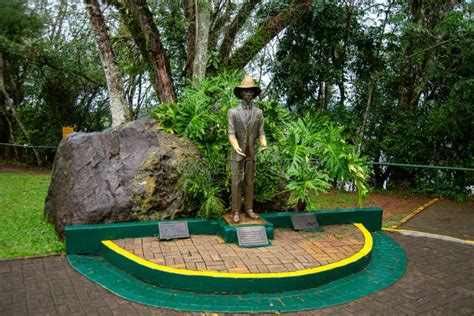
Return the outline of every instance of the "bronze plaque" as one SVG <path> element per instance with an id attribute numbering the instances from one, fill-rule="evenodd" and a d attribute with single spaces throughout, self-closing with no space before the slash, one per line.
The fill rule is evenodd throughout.
<path id="1" fill-rule="evenodd" d="M 291 218 L 294 230 L 301 230 L 317 228 L 319 227 L 319 224 L 316 217 L 314 213 L 308 213 L 306 214 L 295 214 L 291 215 Z"/>
<path id="2" fill-rule="evenodd" d="M 265 226 L 245 226 L 243 227 L 238 227 L 237 230 L 238 242 L 239 246 L 244 247 L 254 247 L 265 246 L 269 245 L 267 236 Z"/>
<path id="3" fill-rule="evenodd" d="M 189 238 L 189 234 L 188 223 L 184 221 L 180 221 L 182 222 L 160 222 L 159 225 L 159 239 L 162 240 L 167 240 L 181 238 Z"/>

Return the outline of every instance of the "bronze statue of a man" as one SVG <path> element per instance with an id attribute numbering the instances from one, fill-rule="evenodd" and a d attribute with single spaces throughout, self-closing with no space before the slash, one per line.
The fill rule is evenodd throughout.
<path id="1" fill-rule="evenodd" d="M 259 216 L 253 212 L 254 184 L 254 180 L 256 153 L 256 139 L 259 139 L 260 150 L 267 149 L 267 144 L 264 131 L 264 120 L 262 110 L 252 105 L 252 99 L 256 97 L 261 93 L 261 89 L 255 85 L 254 80 L 249 76 L 245 76 L 240 85 L 234 89 L 234 93 L 241 101 L 240 105 L 228 110 L 228 133 L 229 141 L 232 147 L 231 161 L 232 171 L 232 205 L 233 221 L 236 223 L 240 221 L 241 201 L 241 181 L 244 175 L 244 205 L 246 214 L 251 218 L 255 219 Z"/>

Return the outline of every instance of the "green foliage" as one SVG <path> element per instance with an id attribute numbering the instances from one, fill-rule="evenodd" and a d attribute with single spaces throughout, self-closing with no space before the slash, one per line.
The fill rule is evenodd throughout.
<path id="1" fill-rule="evenodd" d="M 283 178 L 284 172 L 282 164 L 280 150 L 278 146 L 270 141 L 270 144 L 266 150 L 261 152 L 257 156 L 256 171 L 254 181 L 255 200 L 258 202 L 267 202 L 272 200 L 276 195 L 281 194 L 280 189 L 280 184 Z"/>
<path id="2" fill-rule="evenodd" d="M 220 197 L 222 189 L 219 186 L 222 175 L 218 173 L 220 168 L 216 166 L 211 166 L 208 159 L 198 159 L 194 158 L 186 161 L 180 170 L 181 174 L 180 182 L 178 184 L 183 191 L 188 193 L 192 201 L 192 205 L 198 216 L 206 219 L 219 218 L 222 214 L 225 207 L 224 203 Z M 215 159 L 214 163 L 218 162 Z"/>
<path id="3" fill-rule="evenodd" d="M 385 161 L 416 164 L 472 167 L 474 149 L 471 138 L 474 115 L 472 105 L 474 85 L 472 78 L 474 67 L 470 61 L 474 58 L 474 44 L 473 37 L 474 23 L 466 17 L 461 10 L 444 11 L 444 7 L 439 3 L 434 2 L 425 5 L 433 12 L 438 12 L 439 16 L 427 15 L 422 22 L 413 23 L 411 15 L 402 10 L 395 15 L 400 36 L 391 38 L 384 57 L 387 61 L 386 68 L 381 68 L 373 105 L 369 113 L 369 122 L 364 151 L 376 161 Z M 380 187 L 389 175 L 391 188 L 404 184 L 408 185 L 416 192 L 436 192 L 437 188 L 444 194 L 452 195 L 467 194 L 467 188 L 472 182 L 472 176 L 465 172 L 441 172 L 437 176 L 435 172 L 410 169 L 391 168 L 384 174 L 376 167 L 375 185 Z M 412 106 L 403 109 L 399 108 L 401 78 L 413 80 L 404 88 L 412 92 Z M 404 63 L 409 63 L 409 71 L 402 77 L 398 72 Z"/>
<path id="4" fill-rule="evenodd" d="M 37 35 L 37 34 L 41 28 L 41 22 L 37 15 L 27 8 L 26 2 L 21 0 L 0 0 L 0 6 L 3 10 L 0 10 L 0 36 L 9 38 L 10 40 L 17 41 L 21 41 L 22 37 L 27 36 Z"/>
<path id="5" fill-rule="evenodd" d="M 356 17 L 360 14 L 356 8 L 350 9 L 341 1 L 329 2 L 313 1 L 312 11 L 306 13 L 300 22 L 289 27 L 279 44 L 279 48 L 276 54 L 276 61 L 271 67 L 274 74 L 275 90 L 280 96 L 285 98 L 288 105 L 301 112 L 307 109 L 325 109 L 329 103 L 334 102 L 329 94 L 324 91 L 324 85 L 341 85 L 345 80 L 345 72 L 349 65 L 350 58 L 355 45 L 355 39 L 361 37 L 360 24 Z"/>
<path id="6" fill-rule="evenodd" d="M 277 101 L 256 101 L 256 105 L 264 111 L 266 136 L 269 143 L 268 149 L 258 154 L 255 181 L 255 201 L 266 202 L 271 200 L 277 195 L 282 193 L 281 182 L 287 183 L 284 190 L 292 192 L 288 206 L 303 205 L 312 209 L 316 206 L 311 198 L 314 193 L 326 191 L 332 185 L 331 181 L 350 181 L 353 177 L 359 190 L 361 203 L 368 193 L 367 180 L 368 172 L 366 159 L 360 157 L 355 147 L 344 142 L 343 128 L 338 126 L 327 117 L 319 115 L 307 115 L 301 119 L 279 105 Z M 230 149 L 227 133 L 227 110 L 239 103 L 232 90 L 240 81 L 242 74 L 237 72 L 230 72 L 202 81 L 199 86 L 184 88 L 182 99 L 176 104 L 165 104 L 157 107 L 152 113 L 159 123 L 159 128 L 165 131 L 189 138 L 196 144 L 203 154 L 201 159 L 188 161 L 182 169 L 182 178 L 181 187 L 195 201 L 197 216 L 208 218 L 218 217 L 226 207 L 225 201 L 229 201 L 231 177 L 228 160 Z"/>
<path id="7" fill-rule="evenodd" d="M 343 136 L 343 128 L 336 125 L 326 117 L 322 116 L 307 115 L 287 124 L 288 136 L 281 140 L 281 145 L 283 149 L 283 158 L 287 162 L 285 173 L 289 189 L 296 194 L 290 200 L 291 205 L 299 199 L 309 208 L 316 208 L 310 197 L 309 190 L 316 192 L 323 192 L 331 186 L 330 179 L 342 182 L 347 182 L 354 178 L 359 194 L 359 202 L 361 206 L 369 191 L 367 183 L 369 172 L 366 158 L 361 157 L 354 146 L 346 143 Z"/>
<path id="8" fill-rule="evenodd" d="M 0 259 L 49 254 L 64 251 L 64 244 L 58 238 L 55 232 L 52 224 L 48 223 L 44 216 L 44 200 L 46 196 L 50 180 L 50 175 L 34 175 L 11 173 L 0 173 Z"/>

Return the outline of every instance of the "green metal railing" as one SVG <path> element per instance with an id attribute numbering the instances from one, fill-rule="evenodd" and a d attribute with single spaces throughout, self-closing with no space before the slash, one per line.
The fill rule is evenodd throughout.
<path id="1" fill-rule="evenodd" d="M 13 147 L 28 148 L 41 148 L 46 149 L 44 148 L 53 149 L 57 149 L 58 146 L 34 146 L 26 144 L 22 145 L 18 144 L 4 143 L 0 143 L 0 146 L 9 146 Z"/>
<path id="2" fill-rule="evenodd" d="M 440 174 L 439 170 L 453 171 L 474 172 L 474 168 L 456 167 L 445 166 L 431 165 L 407 164 L 399 163 L 392 163 L 374 162 L 370 162 L 370 164 L 391 167 L 411 168 L 416 169 L 427 169 L 436 170 L 435 183 L 435 190 L 437 195 L 439 193 L 440 179 L 441 174 Z"/>
<path id="3" fill-rule="evenodd" d="M 471 172 L 474 171 L 474 168 L 454 167 L 443 166 L 429 165 L 406 164 L 398 163 L 388 163 L 374 162 L 370 162 L 370 164 L 375 165 L 391 166 L 402 167 L 416 168 L 433 169 L 444 170 L 463 171 L 467 171 Z"/>
<path id="4" fill-rule="evenodd" d="M 31 151 L 34 149 L 38 150 L 41 160 L 47 165 L 51 165 L 53 161 L 57 146 L 46 146 L 42 145 L 38 146 L 34 146 L 29 144 L 23 144 L 25 145 L 6 143 L 0 143 L 0 160 L 6 161 L 7 163 L 11 161 L 13 162 L 22 163 L 29 165 L 36 164 L 35 154 Z"/>

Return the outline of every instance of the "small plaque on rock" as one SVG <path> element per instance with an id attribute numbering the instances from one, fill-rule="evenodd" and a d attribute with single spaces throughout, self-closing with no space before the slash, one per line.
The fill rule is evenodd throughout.
<path id="1" fill-rule="evenodd" d="M 189 234 L 188 223 L 184 221 L 180 222 L 160 222 L 159 225 L 159 239 L 162 240 L 167 240 L 181 238 L 188 238 Z"/>
<path id="2" fill-rule="evenodd" d="M 238 243 L 240 247 L 255 247 L 268 246 L 269 244 L 266 232 L 265 226 L 246 226 L 242 227 L 238 227 L 237 230 Z"/>
<path id="3" fill-rule="evenodd" d="M 319 224 L 314 213 L 309 213 L 307 214 L 295 214 L 291 215 L 291 218 L 294 230 L 304 230 L 318 228 Z"/>

